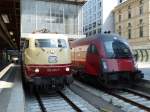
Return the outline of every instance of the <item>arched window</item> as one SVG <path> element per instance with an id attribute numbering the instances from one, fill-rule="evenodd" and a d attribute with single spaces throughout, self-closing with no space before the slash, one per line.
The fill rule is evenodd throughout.
<path id="1" fill-rule="evenodd" d="M 131 27 L 131 23 L 128 23 L 128 39 L 131 39 L 132 33 Z"/>
<path id="2" fill-rule="evenodd" d="M 121 27 L 120 25 L 118 29 L 119 29 L 118 32 L 120 36 L 122 34 Z"/>
<path id="3" fill-rule="evenodd" d="M 128 9 L 128 19 L 132 18 L 131 17 L 131 6 L 129 4 Z"/>
<path id="4" fill-rule="evenodd" d="M 144 33 L 143 26 L 143 20 L 141 18 L 139 21 L 140 26 L 139 29 L 139 36 L 142 37 L 143 37 L 143 31 Z"/>

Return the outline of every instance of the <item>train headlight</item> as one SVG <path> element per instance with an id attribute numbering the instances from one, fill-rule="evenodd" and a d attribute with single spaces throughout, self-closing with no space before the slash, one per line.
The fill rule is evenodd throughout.
<path id="1" fill-rule="evenodd" d="M 138 69 L 138 65 L 135 61 L 134 65 L 135 69 Z"/>
<path id="2" fill-rule="evenodd" d="M 102 61 L 103 69 L 106 70 L 107 70 L 108 66 L 107 68 L 107 63 L 104 61 Z"/>
<path id="3" fill-rule="evenodd" d="M 66 70 L 67 72 L 71 70 L 70 69 L 69 67 L 66 67 Z"/>
<path id="4" fill-rule="evenodd" d="M 35 70 L 35 73 L 39 73 L 39 69 L 37 67 Z"/>

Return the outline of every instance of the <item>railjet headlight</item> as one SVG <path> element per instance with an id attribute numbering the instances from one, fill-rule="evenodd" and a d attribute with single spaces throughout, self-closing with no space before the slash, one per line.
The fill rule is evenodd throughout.
<path id="1" fill-rule="evenodd" d="M 35 73 L 39 73 L 39 69 L 37 67 L 35 70 Z"/>
<path id="2" fill-rule="evenodd" d="M 138 69 L 138 63 L 136 61 L 134 64 L 135 69 Z"/>
<path id="3" fill-rule="evenodd" d="M 107 68 L 107 63 L 104 61 L 102 61 L 103 69 L 106 70 L 107 70 L 108 66 Z"/>
<path id="4" fill-rule="evenodd" d="M 66 70 L 67 72 L 71 70 L 70 69 L 69 67 L 66 67 Z"/>

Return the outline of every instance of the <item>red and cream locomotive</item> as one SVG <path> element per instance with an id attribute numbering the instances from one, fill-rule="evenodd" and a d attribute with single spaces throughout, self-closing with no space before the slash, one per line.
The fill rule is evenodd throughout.
<path id="1" fill-rule="evenodd" d="M 22 57 L 23 57 L 23 65 L 24 77 L 25 81 L 30 83 L 33 84 L 38 85 L 63 86 L 66 84 L 71 84 L 73 80 L 72 77 L 70 69 L 71 65 L 71 58 L 70 54 L 71 54 L 67 38 L 65 35 L 61 34 L 56 34 L 40 33 L 36 33 L 34 34 L 30 34 L 28 38 L 25 39 L 25 43 L 24 45 Z"/>

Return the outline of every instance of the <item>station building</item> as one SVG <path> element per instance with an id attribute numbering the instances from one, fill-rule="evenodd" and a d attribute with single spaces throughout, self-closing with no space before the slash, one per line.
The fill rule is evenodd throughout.
<path id="1" fill-rule="evenodd" d="M 0 71 L 5 66 L 11 62 L 11 55 L 10 51 L 15 51 L 15 52 L 19 49 L 20 45 L 20 0 L 1 0 L 0 3 Z"/>
<path id="2" fill-rule="evenodd" d="M 102 33 L 110 31 L 110 32 L 114 32 L 115 31 L 114 24 L 114 16 L 112 12 L 112 10 L 113 10 L 115 6 L 119 4 L 119 2 L 123 2 L 124 1 L 114 0 L 88 0 L 83 7 L 83 30 L 84 34 L 86 34 L 88 36 L 94 35 L 98 33 Z"/>
<path id="3" fill-rule="evenodd" d="M 126 0 L 118 5 L 114 10 L 115 20 L 115 32 L 119 33 L 122 36 L 128 39 L 129 42 L 132 47 L 139 56 L 140 57 L 139 60 L 142 61 L 148 61 L 150 56 L 150 21 L 150 15 L 149 11 L 150 11 L 149 7 L 150 5 L 150 1 L 148 0 Z"/>
<path id="4" fill-rule="evenodd" d="M 82 10 L 81 8 L 82 6 L 85 2 L 85 0 L 21 0 L 21 37 L 24 37 L 25 34 L 31 33 L 38 30 L 44 29 L 48 29 L 49 32 L 53 33 L 66 34 L 75 35 L 79 35 L 83 34 L 82 28 L 83 22 Z"/>

